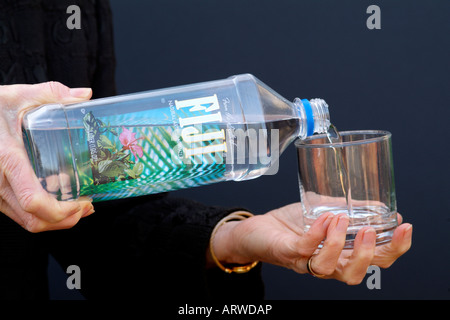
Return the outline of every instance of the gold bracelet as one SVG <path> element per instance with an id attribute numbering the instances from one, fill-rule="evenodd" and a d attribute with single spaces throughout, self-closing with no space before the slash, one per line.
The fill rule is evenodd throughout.
<path id="1" fill-rule="evenodd" d="M 209 248 L 210 246 L 210 253 L 213 260 L 220 269 L 227 273 L 245 273 L 249 271 L 255 267 L 260 261 L 255 261 L 247 265 L 242 265 L 230 267 L 227 267 L 220 263 L 215 254 L 213 248 L 213 243 L 214 237 L 218 229 L 224 224 L 231 221 L 237 221 L 244 220 L 254 215 L 250 213 L 242 211 L 238 211 L 231 214 L 225 217 L 217 223 L 211 234 Z"/>

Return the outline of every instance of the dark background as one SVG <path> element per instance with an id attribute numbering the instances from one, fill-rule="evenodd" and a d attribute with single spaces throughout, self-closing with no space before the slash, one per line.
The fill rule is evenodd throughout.
<path id="1" fill-rule="evenodd" d="M 234 74 L 252 73 L 288 99 L 321 97 L 329 103 L 332 121 L 340 131 L 358 129 L 384 129 L 392 132 L 398 206 L 406 221 L 413 224 L 413 247 L 390 268 L 381 270 L 381 290 L 368 290 L 365 280 L 358 286 L 349 286 L 333 280 L 320 280 L 271 265 L 263 265 L 267 299 L 450 299 L 450 269 L 449 160 L 449 132 L 447 122 L 450 116 L 450 1 L 443 0 L 415 1 L 391 1 L 255 0 L 212 0 L 204 1 L 160 0 L 156 1 L 112 0 L 117 62 L 117 84 L 120 94 L 224 78 Z M 299 200 L 294 146 L 290 146 L 281 158 L 279 174 L 245 182 L 230 182 L 175 192 L 175 195 L 192 198 L 214 205 L 243 206 L 256 213 L 262 213 Z M 369 30 L 366 26 L 367 6 L 377 4 L 381 10 L 381 30 Z M 67 291 L 64 280 L 56 280 L 53 274 L 50 284 L 52 298 L 77 298 L 76 293 Z M 50 274 L 59 268 L 52 260 Z"/>

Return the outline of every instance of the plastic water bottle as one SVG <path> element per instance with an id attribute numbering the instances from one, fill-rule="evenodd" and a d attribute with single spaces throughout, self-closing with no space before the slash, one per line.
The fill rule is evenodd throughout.
<path id="1" fill-rule="evenodd" d="M 75 199 L 81 196 L 88 196 L 97 201 L 136 196 L 198 186 L 227 180 L 242 181 L 277 172 L 279 156 L 287 146 L 297 138 L 302 139 L 313 134 L 326 132 L 330 124 L 327 104 L 320 99 L 288 101 L 252 75 L 244 74 L 220 80 L 93 100 L 69 105 L 55 104 L 44 105 L 27 113 L 23 120 L 23 131 L 24 143 L 33 167 L 44 188 L 61 200 Z"/>

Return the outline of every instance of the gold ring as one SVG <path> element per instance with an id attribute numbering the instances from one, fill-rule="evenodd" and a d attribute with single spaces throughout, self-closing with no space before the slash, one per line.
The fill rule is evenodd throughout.
<path id="1" fill-rule="evenodd" d="M 308 259 L 307 264 L 307 272 L 311 275 L 318 278 L 323 278 L 326 276 L 324 275 L 318 274 L 314 272 L 311 265 L 313 255 Z"/>

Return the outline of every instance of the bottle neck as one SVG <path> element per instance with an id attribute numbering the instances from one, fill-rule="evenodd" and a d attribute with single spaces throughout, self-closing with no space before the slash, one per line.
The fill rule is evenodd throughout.
<path id="1" fill-rule="evenodd" d="M 309 136 L 311 136 L 315 133 L 326 133 L 330 125 L 330 117 L 327 103 L 322 99 L 311 99 L 309 100 L 296 98 L 293 103 L 294 107 L 298 114 L 298 117 L 301 119 L 299 129 L 298 136 L 300 139 L 304 139 Z"/>

